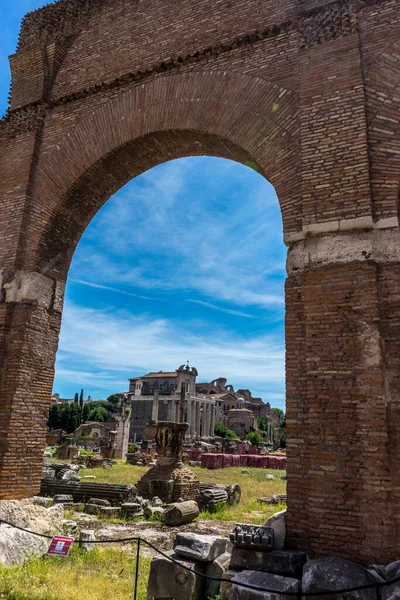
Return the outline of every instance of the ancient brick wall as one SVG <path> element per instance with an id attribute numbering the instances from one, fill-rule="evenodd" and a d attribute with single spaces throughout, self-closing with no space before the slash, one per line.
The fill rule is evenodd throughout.
<path id="1" fill-rule="evenodd" d="M 3 242 L 0 248 L 0 397 L 0 497 L 20 497 L 37 493 L 62 306 L 64 286 L 73 252 L 88 223 L 107 199 L 133 177 L 163 161 L 187 155 L 211 155 L 227 157 L 255 168 L 275 186 L 281 207 L 285 241 L 289 248 L 286 293 L 286 348 L 288 452 L 288 537 L 290 544 L 316 555 L 335 554 L 364 562 L 385 563 L 398 557 L 400 534 L 400 465 L 399 300 L 400 238 L 398 224 L 400 133 L 399 66 L 400 0 L 248 0 L 169 2 L 162 0 L 61 0 L 25 17 L 17 51 L 11 58 L 12 82 L 10 109 L 0 125 L 0 232 Z"/>

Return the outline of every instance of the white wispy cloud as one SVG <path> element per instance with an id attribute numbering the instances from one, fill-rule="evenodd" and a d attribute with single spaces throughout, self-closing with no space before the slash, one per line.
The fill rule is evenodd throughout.
<path id="1" fill-rule="evenodd" d="M 188 358 L 199 371 L 201 380 L 210 381 L 219 376 L 226 376 L 234 386 L 262 388 L 267 392 L 269 388 L 282 385 L 284 377 L 284 344 L 270 335 L 255 336 L 249 339 L 237 334 L 227 332 L 223 329 L 210 331 L 206 324 L 193 330 L 191 324 L 163 319 L 157 319 L 141 316 L 135 317 L 126 312 L 109 309 L 98 310 L 76 306 L 69 303 L 64 312 L 59 354 L 57 361 L 57 382 L 67 378 L 97 387 L 101 384 L 121 384 L 123 380 L 149 370 L 167 370 L 174 369 Z"/>
<path id="2" fill-rule="evenodd" d="M 146 300 L 153 300 L 153 298 L 137 294 L 124 290 L 105 285 L 99 284 L 78 279 L 70 278 L 70 281 L 75 283 L 89 287 L 110 291 L 120 294 L 138 298 Z"/>
<path id="3" fill-rule="evenodd" d="M 233 315 L 252 319 L 257 318 L 256 316 L 240 311 L 230 309 L 219 306 L 213 304 L 208 302 L 191 299 L 187 299 L 184 301 L 196 304 L 218 311 Z"/>
<path id="4" fill-rule="evenodd" d="M 113 287 L 118 283 L 144 290 L 168 291 L 181 290 L 203 294 L 202 300 L 214 304 L 218 301 L 230 302 L 233 307 L 268 307 L 282 305 L 286 250 L 282 242 L 282 227 L 277 198 L 272 187 L 261 176 L 231 161 L 204 159 L 202 172 L 188 158 L 161 165 L 136 179 L 118 193 L 95 218 L 81 248 L 74 259 L 71 271 L 73 277 L 89 281 L 96 277 L 95 283 Z"/>

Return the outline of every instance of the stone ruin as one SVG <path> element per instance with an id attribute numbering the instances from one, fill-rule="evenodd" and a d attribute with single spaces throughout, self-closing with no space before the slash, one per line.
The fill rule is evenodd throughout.
<path id="1" fill-rule="evenodd" d="M 292 595 L 302 598 L 302 594 L 313 593 L 330 600 L 349 598 L 361 600 L 375 600 L 377 596 L 376 584 L 384 584 L 381 596 L 384 600 L 398 600 L 400 591 L 400 582 L 394 582 L 400 575 L 400 561 L 386 565 L 373 565 L 368 568 L 342 558 L 310 559 L 305 552 L 285 549 L 286 527 L 286 512 L 282 511 L 271 516 L 264 526 L 244 524 L 235 525 L 228 540 L 220 536 L 202 535 L 186 532 L 177 534 L 174 544 L 174 549 L 152 559 L 146 600 L 203 600 L 217 597 L 221 600 L 289 600 Z M 371 588 L 336 595 L 337 590 L 355 588 L 369 585 Z"/>
<path id="2" fill-rule="evenodd" d="M 175 502 L 181 499 L 188 500 L 195 499 L 199 491 L 199 481 L 191 470 L 184 466 L 182 458 L 185 436 L 189 425 L 186 423 L 158 422 L 155 440 L 158 455 L 156 465 L 150 468 L 137 485 L 138 490 L 141 495 L 148 498 L 159 497 L 166 503 Z"/>

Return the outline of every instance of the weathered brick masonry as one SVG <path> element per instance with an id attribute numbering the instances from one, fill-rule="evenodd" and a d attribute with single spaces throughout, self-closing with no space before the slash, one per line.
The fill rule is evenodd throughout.
<path id="1" fill-rule="evenodd" d="M 363 562 L 388 563 L 400 554 L 400 251 L 398 221 L 400 157 L 400 0 L 229 0 L 173 2 L 162 0 L 61 0 L 24 18 L 17 53 L 11 57 L 12 81 L 10 109 L 0 125 L 0 236 L 0 342 L 0 498 L 26 497 L 38 492 L 47 413 L 51 393 L 65 282 L 72 254 L 88 223 L 111 194 L 136 175 L 163 161 L 187 155 L 217 155 L 254 165 L 275 185 L 281 205 L 288 256 L 286 339 L 287 382 L 289 543 L 314 555 L 334 554 Z"/>

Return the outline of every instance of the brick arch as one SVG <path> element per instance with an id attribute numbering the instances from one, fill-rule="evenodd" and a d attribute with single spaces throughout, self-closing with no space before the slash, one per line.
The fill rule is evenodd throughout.
<path id="1" fill-rule="evenodd" d="M 288 438 L 288 504 L 287 529 L 289 545 L 317 556 L 337 555 L 368 564 L 387 564 L 400 556 L 400 413 L 399 342 L 400 248 L 397 213 L 397 161 L 399 108 L 390 86 L 398 81 L 399 2 L 383 0 L 337 1 L 220 0 L 212 5 L 206 0 L 186 2 L 107 0 L 61 0 L 26 19 L 15 56 L 11 57 L 12 85 L 10 112 L 0 123 L 0 231 L 2 238 L 0 256 L 0 498 L 33 496 L 39 489 L 44 435 L 61 317 L 63 288 L 69 257 L 89 219 L 115 189 L 136 174 L 131 155 L 138 158 L 137 172 L 157 162 L 182 155 L 204 152 L 255 163 L 278 191 L 289 254 L 286 293 L 286 382 Z M 375 119 L 376 99 L 387 98 Z M 23 443 L 25 432 L 33 432 L 28 443 Z"/>
<path id="2" fill-rule="evenodd" d="M 66 109 L 51 117 L 45 127 L 45 141 L 38 167 L 34 206 L 31 220 L 33 234 L 30 238 L 32 262 L 31 266 L 46 274 L 65 277 L 69 262 L 75 247 L 88 223 L 108 198 L 132 178 L 161 162 L 189 155 L 213 155 L 232 159 L 251 166 L 269 179 L 277 191 L 280 200 L 285 230 L 295 230 L 300 209 L 298 201 L 297 98 L 293 92 L 253 77 L 223 72 L 201 72 L 156 79 L 144 85 L 133 87 L 99 105 L 93 104 L 77 115 L 72 125 L 66 128 L 63 119 Z M 38 229 L 37 221 L 44 225 Z"/>

